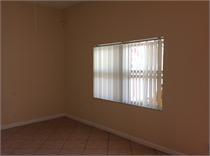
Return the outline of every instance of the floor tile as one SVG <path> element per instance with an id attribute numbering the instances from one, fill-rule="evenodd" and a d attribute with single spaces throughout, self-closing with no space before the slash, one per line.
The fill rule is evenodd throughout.
<path id="1" fill-rule="evenodd" d="M 146 154 L 147 155 L 157 155 L 158 153 L 159 152 L 151 148 L 141 145 L 135 143 L 131 143 L 131 147 L 133 154 L 138 155 Z"/>
<path id="2" fill-rule="evenodd" d="M 47 139 L 48 140 L 57 141 L 61 140 L 59 141 L 63 141 L 69 138 L 69 135 L 64 134 L 60 133 L 53 133 L 55 134 L 51 134 Z"/>
<path id="3" fill-rule="evenodd" d="M 10 148 L 1 148 L 1 154 L 4 155 L 11 155 L 13 153 L 14 149 Z"/>
<path id="4" fill-rule="evenodd" d="M 130 141 L 124 140 L 110 140 L 109 143 L 109 149 L 130 149 L 131 148 L 130 143 Z"/>
<path id="5" fill-rule="evenodd" d="M 94 149 L 86 149 L 83 154 L 87 155 L 91 155 L 95 154 L 100 155 L 106 155 L 107 153 L 107 149 L 102 149 L 98 148 L 100 149 L 96 148 L 92 148 Z"/>
<path id="6" fill-rule="evenodd" d="M 4 148 L 19 148 L 22 144 L 23 146 L 24 141 L 22 140 L 12 140 L 8 141 L 2 142 L 1 147 Z"/>
<path id="7" fill-rule="evenodd" d="M 14 149 L 12 153 L 12 155 L 31 155 L 35 153 L 36 149 Z"/>
<path id="8" fill-rule="evenodd" d="M 110 150 L 109 148 L 108 154 L 113 155 L 132 155 L 132 151 L 127 149 L 114 149 Z"/>
<path id="9" fill-rule="evenodd" d="M 44 142 L 41 146 L 41 148 L 42 148 L 45 149 L 43 148 L 50 149 L 61 149 L 64 143 L 64 141 L 54 141 L 48 140 Z"/>
<path id="10" fill-rule="evenodd" d="M 58 153 L 61 155 L 65 155 L 74 154 L 79 155 L 83 154 L 83 149 L 79 148 L 74 148 L 70 149 L 63 149 Z"/>
<path id="11" fill-rule="evenodd" d="M 39 149 L 34 153 L 37 155 L 55 155 L 59 153 L 61 151 L 58 149 L 41 149 L 43 148 Z"/>
<path id="12" fill-rule="evenodd" d="M 97 140 L 88 140 L 86 147 L 86 148 L 90 149 L 95 148 L 101 148 L 99 149 L 103 148 L 101 149 L 107 149 L 108 145 L 108 141 L 106 140 L 99 140 L 101 141 Z"/>
<path id="13" fill-rule="evenodd" d="M 63 149 L 71 149 L 75 148 L 78 149 L 79 148 L 84 149 L 87 143 L 87 141 L 83 140 L 74 140 L 70 141 L 66 141 L 63 146 Z"/>
<path id="14" fill-rule="evenodd" d="M 16 148 L 32 149 L 35 149 L 36 147 L 36 149 L 40 147 L 43 143 L 42 141 L 22 141 L 20 144 L 15 147 Z"/>
<path id="15" fill-rule="evenodd" d="M 55 119 L 42 122 L 30 124 L 28 125 L 9 129 L 1 131 L 1 154 L 10 155 L 8 154 L 23 155 L 29 155 L 33 154 L 38 155 L 53 155 L 57 154 L 68 155 L 79 155 L 83 154 L 90 155 L 104 155 L 108 154 L 113 155 L 129 155 L 133 154 L 140 155 L 165 155 L 165 153 L 155 150 L 151 148 L 134 143 L 128 140 L 122 138 L 113 134 L 108 133 L 104 131 L 81 123 L 67 118 L 59 118 Z"/>

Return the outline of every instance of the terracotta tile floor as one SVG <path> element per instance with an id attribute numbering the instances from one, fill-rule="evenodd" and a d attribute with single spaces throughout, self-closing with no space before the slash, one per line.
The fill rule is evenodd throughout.
<path id="1" fill-rule="evenodd" d="M 38 155 L 56 155 L 83 154 L 118 155 L 134 155 L 132 154 L 141 155 L 165 155 L 165 153 L 143 146 L 117 136 L 95 128 L 88 126 L 76 121 L 63 117 L 64 118 L 59 118 L 42 122 L 32 124 L 24 126 L 13 128 L 1 131 L 1 153 L 7 155 L 29 155 L 33 154 Z"/>

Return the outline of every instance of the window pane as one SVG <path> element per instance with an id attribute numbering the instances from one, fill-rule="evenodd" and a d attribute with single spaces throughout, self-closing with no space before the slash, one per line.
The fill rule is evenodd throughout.
<path id="1" fill-rule="evenodd" d="M 163 73 L 163 39 L 159 39 L 157 40 L 152 40 L 148 41 L 106 46 L 95 47 L 94 50 L 94 97 L 98 98 L 103 99 L 141 106 L 157 109 L 162 109 L 162 95 Z"/>

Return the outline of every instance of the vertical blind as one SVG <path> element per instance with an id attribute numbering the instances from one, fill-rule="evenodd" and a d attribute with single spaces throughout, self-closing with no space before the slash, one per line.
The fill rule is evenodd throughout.
<path id="1" fill-rule="evenodd" d="M 154 39 L 152 40 L 120 44 L 109 45 L 94 47 L 94 87 L 94 94 L 93 92 L 95 98 L 104 99 L 118 102 L 151 108 L 158 109 L 162 109 L 162 96 L 163 74 L 163 57 L 164 39 Z"/>

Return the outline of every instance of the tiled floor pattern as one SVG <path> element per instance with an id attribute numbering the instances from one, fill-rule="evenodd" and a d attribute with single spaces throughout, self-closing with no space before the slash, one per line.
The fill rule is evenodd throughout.
<path id="1" fill-rule="evenodd" d="M 161 152 L 135 143 L 117 136 L 95 128 L 91 127 L 70 119 L 64 117 L 42 122 L 41 122 L 19 127 L 8 129 L 1 132 L 2 135 L 1 140 L 1 153 L 7 155 L 33 155 L 31 154 L 40 155 L 56 155 L 54 154 L 62 155 L 77 154 L 79 155 L 84 154 L 117 155 L 166 155 Z"/>

